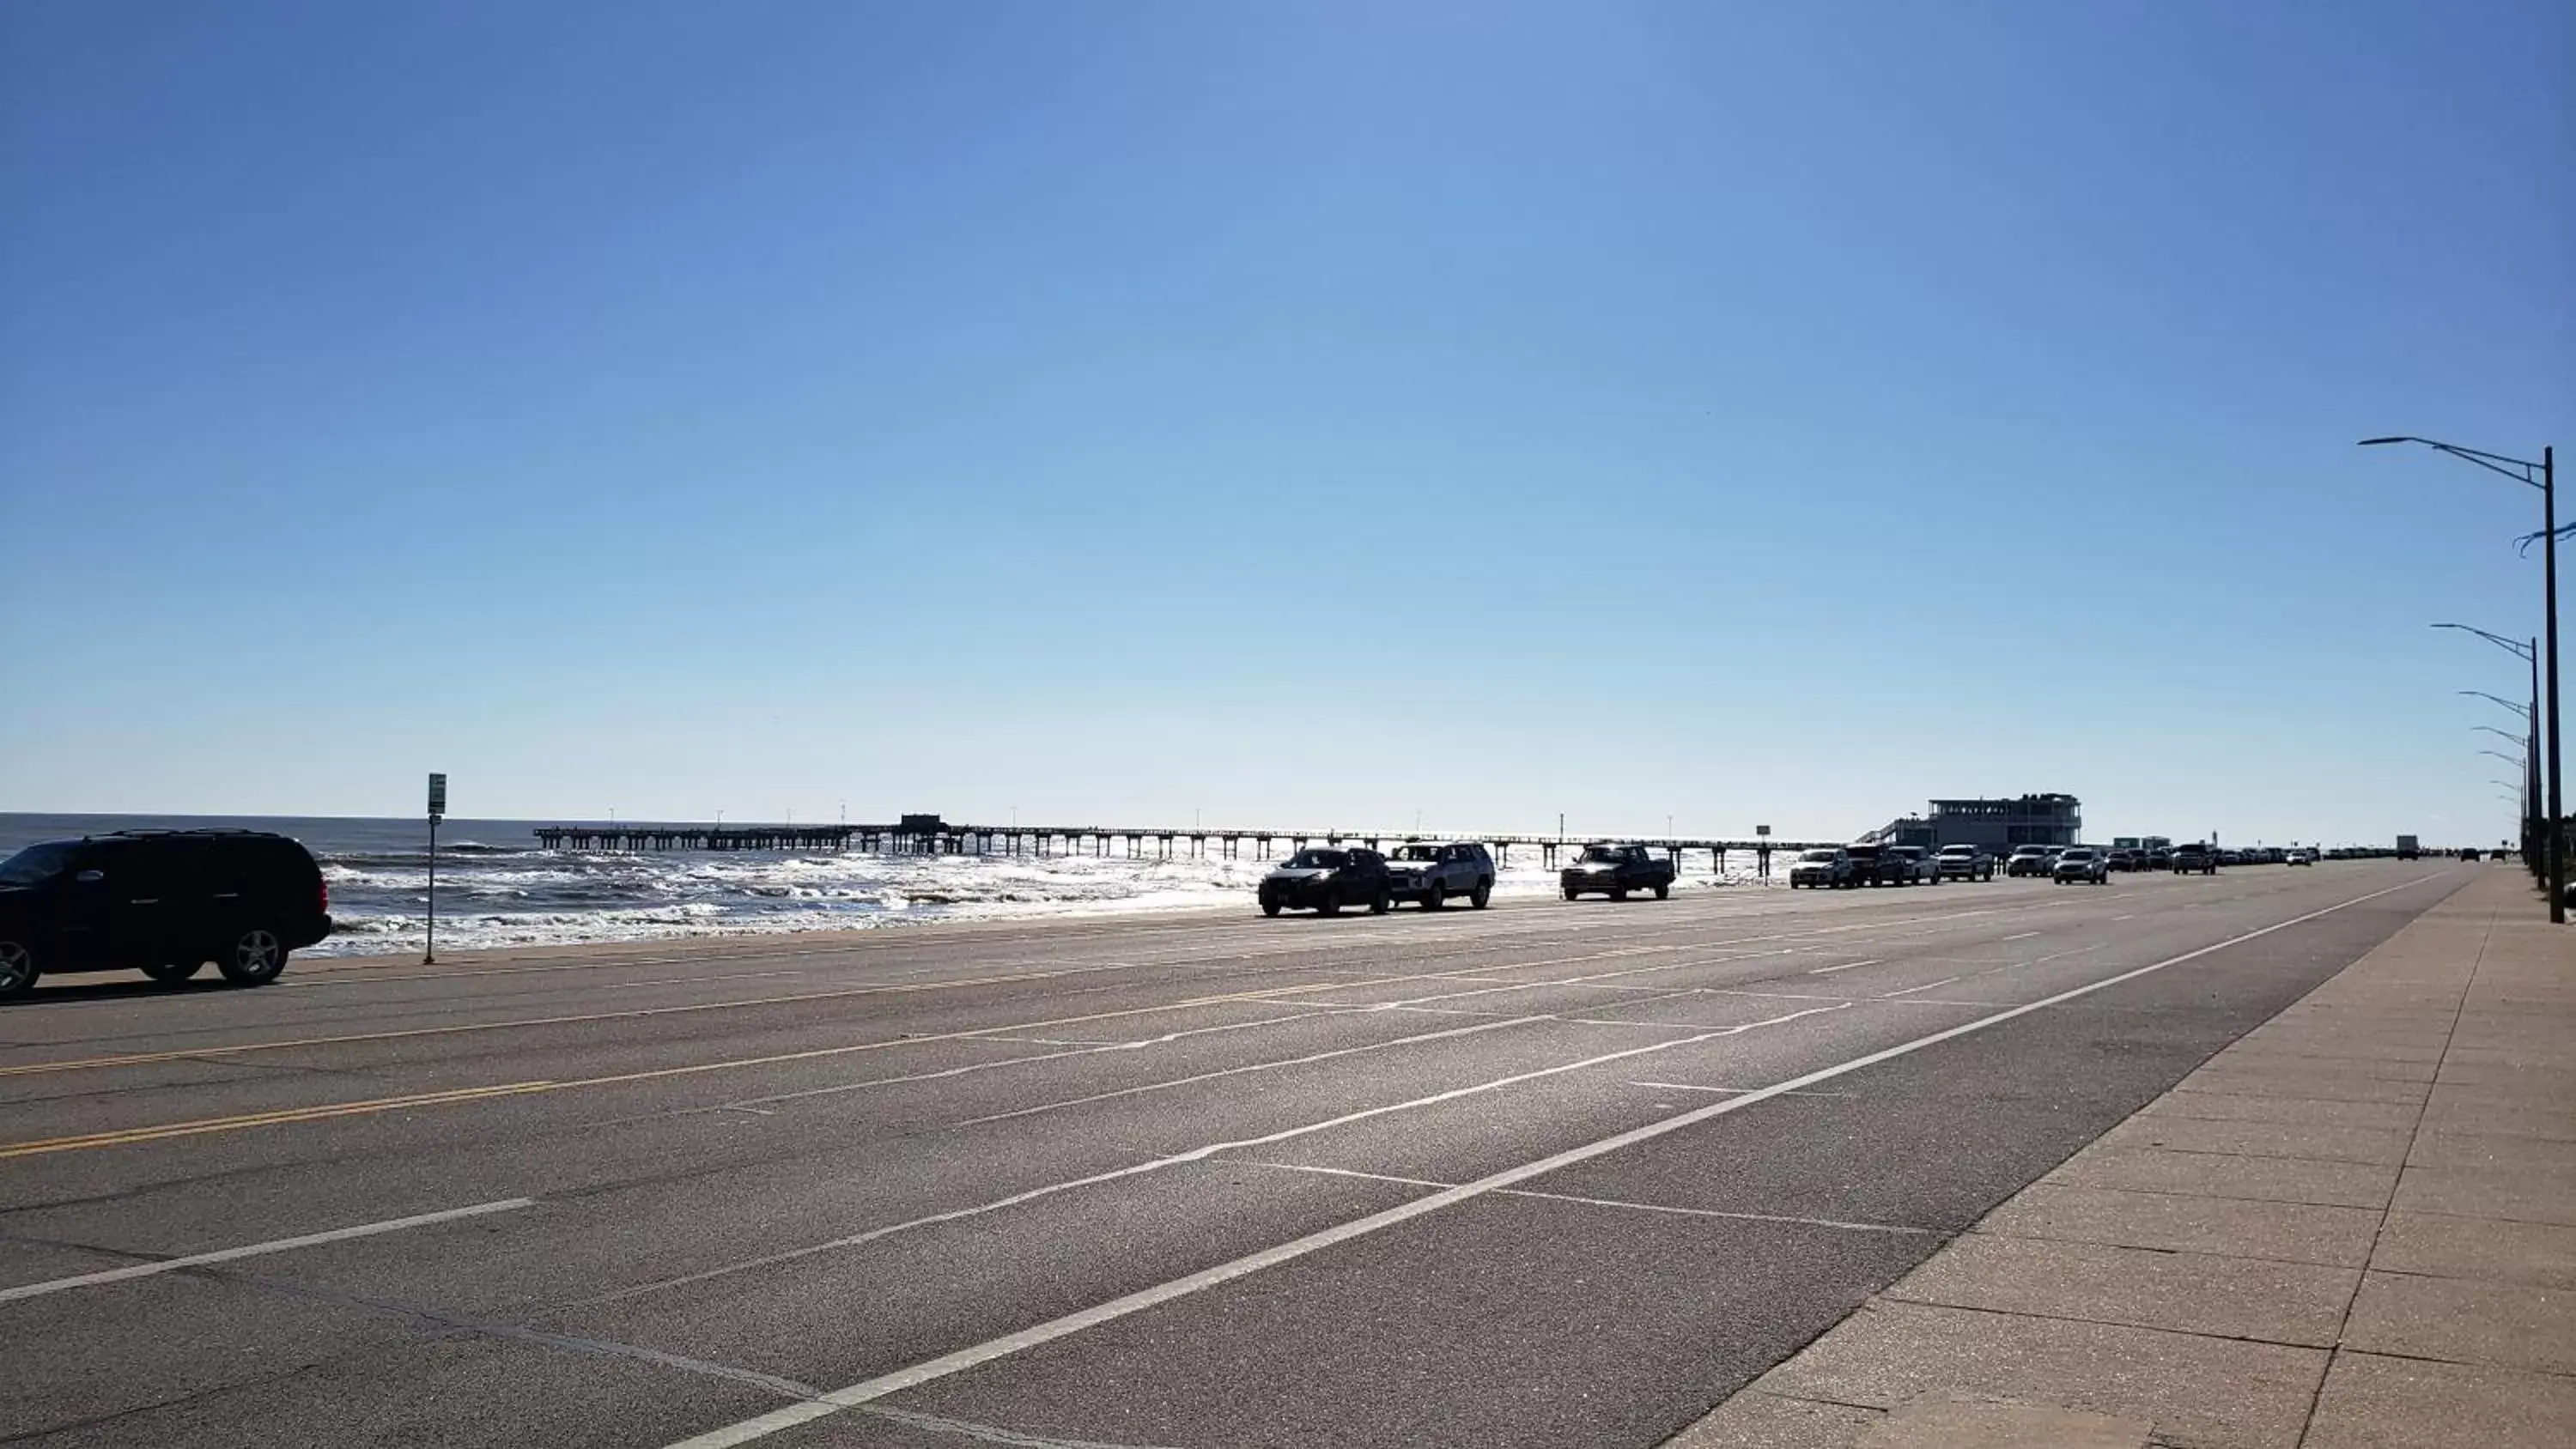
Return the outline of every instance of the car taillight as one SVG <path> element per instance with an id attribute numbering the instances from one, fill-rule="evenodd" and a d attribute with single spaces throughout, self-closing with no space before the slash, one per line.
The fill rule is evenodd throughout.
<path id="1" fill-rule="evenodd" d="M 327 915 L 330 909 L 330 894 L 327 879 L 318 881 L 319 903 L 319 909 L 320 913 Z"/>

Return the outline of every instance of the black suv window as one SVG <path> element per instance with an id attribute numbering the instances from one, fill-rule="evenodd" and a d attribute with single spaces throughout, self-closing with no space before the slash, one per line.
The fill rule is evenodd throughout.
<path id="1" fill-rule="evenodd" d="M 42 884 L 69 866 L 79 851 L 78 842 L 58 841 L 28 846 L 0 863 L 0 886 L 28 887 Z"/>

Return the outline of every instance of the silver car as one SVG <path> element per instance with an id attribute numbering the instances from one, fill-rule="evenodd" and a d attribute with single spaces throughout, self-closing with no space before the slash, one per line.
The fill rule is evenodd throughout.
<path id="1" fill-rule="evenodd" d="M 2066 848 L 2057 858 L 2051 872 L 2053 880 L 2059 884 L 2073 883 L 2108 884 L 2108 865 L 2106 853 L 2091 848 L 2078 846 Z"/>

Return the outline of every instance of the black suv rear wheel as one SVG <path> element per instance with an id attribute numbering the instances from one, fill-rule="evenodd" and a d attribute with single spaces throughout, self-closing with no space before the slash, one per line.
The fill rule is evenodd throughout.
<path id="1" fill-rule="evenodd" d="M 1470 902 L 1472 909 L 1486 909 L 1490 902 L 1492 891 L 1492 881 L 1480 879 L 1470 894 Z"/>
<path id="2" fill-rule="evenodd" d="M 0 1001 L 25 995 L 31 990 L 40 973 L 33 950 L 25 941 L 0 936 Z"/>
<path id="3" fill-rule="evenodd" d="M 235 932 L 223 953 L 217 957 L 219 969 L 226 978 L 239 985 L 258 986 L 274 980 L 286 966 L 288 948 L 275 930 L 254 924 Z"/>

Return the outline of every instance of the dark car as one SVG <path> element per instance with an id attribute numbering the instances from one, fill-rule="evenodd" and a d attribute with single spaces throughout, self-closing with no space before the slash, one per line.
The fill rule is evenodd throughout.
<path id="1" fill-rule="evenodd" d="M 2216 875 L 2220 859 L 2218 853 L 2202 843 L 2187 843 L 2173 847 L 2170 859 L 2172 871 L 2177 874 L 2199 873 L 2205 875 Z"/>
<path id="2" fill-rule="evenodd" d="M 1657 899 L 1667 899 L 1675 877 L 1673 863 L 1642 844 L 1599 843 L 1587 846 L 1577 860 L 1560 871 L 1560 885 L 1563 898 L 1570 901 L 1585 893 L 1608 895 L 1612 900 L 1625 900 L 1632 891 L 1651 890 Z"/>
<path id="3" fill-rule="evenodd" d="M 1477 910 L 1488 906 L 1495 881 L 1495 864 L 1485 845 L 1475 842 L 1422 843 L 1410 842 L 1397 846 L 1388 857 L 1392 893 L 1397 900 L 1416 900 L 1426 909 L 1441 909 L 1450 898 L 1463 897 Z"/>
<path id="4" fill-rule="evenodd" d="M 0 864 L 0 998 L 24 995 L 41 974 L 135 968 L 164 983 L 186 980 L 210 960 L 234 983 L 259 986 L 277 978 L 292 950 L 319 942 L 332 931 L 327 886 L 311 854 L 292 838 L 264 832 L 223 830 L 123 831 L 33 844 Z"/>
<path id="5" fill-rule="evenodd" d="M 1283 909 L 1313 909 L 1324 915 L 1335 915 L 1346 905 L 1366 905 L 1372 913 L 1385 913 L 1392 904 L 1393 883 L 1385 856 L 1367 848 L 1304 848 L 1263 878 L 1257 892 L 1263 914 L 1274 917 Z"/>
<path id="6" fill-rule="evenodd" d="M 2014 848 L 2007 860 L 2005 873 L 2011 877 L 2044 876 L 2049 873 L 2051 862 L 2046 847 L 2039 845 L 2022 845 Z"/>

